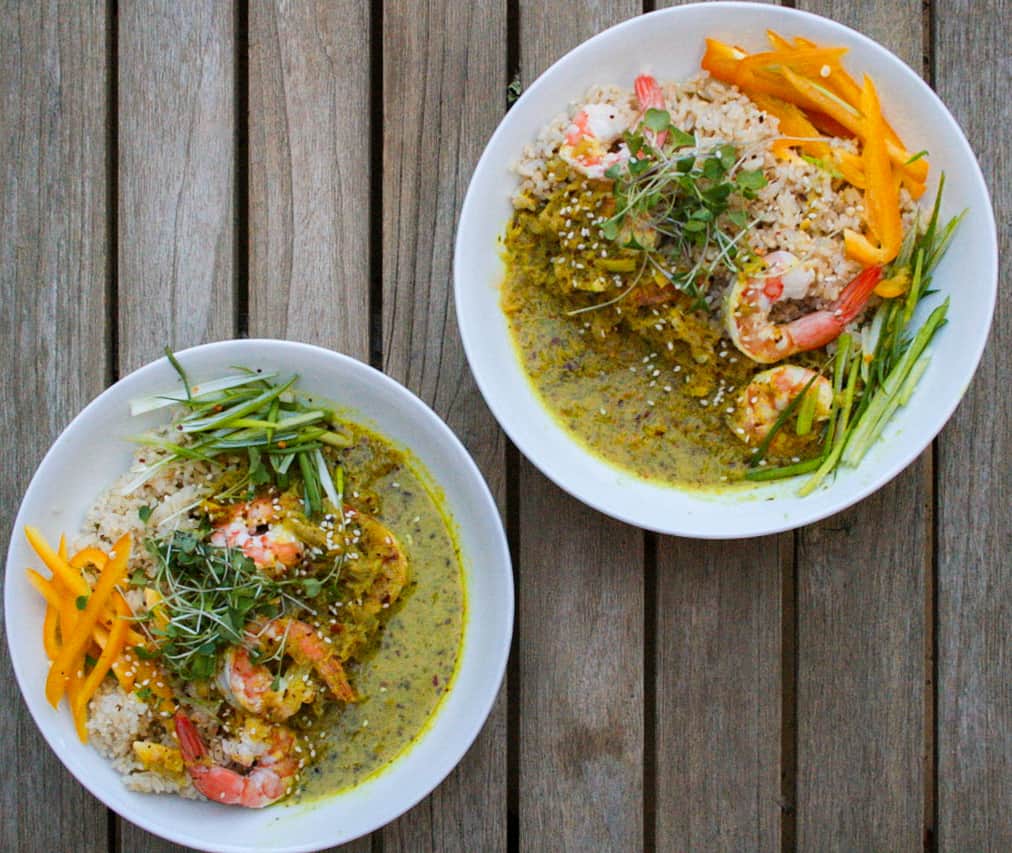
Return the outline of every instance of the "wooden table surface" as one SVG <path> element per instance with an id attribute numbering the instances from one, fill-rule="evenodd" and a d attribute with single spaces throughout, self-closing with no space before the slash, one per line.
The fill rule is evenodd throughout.
<path id="1" fill-rule="evenodd" d="M 359 851 L 635 850 L 1012 851 L 1012 529 L 1010 518 L 1010 283 L 1005 264 L 991 341 L 965 399 L 934 445 L 891 484 L 849 511 L 791 534 L 723 544 L 657 536 L 604 518 L 557 490 L 511 447 L 490 416 L 468 371 L 453 316 L 450 257 L 456 219 L 473 165 L 505 110 L 510 79 L 528 83 L 569 48 L 609 25 L 644 11 L 639 0 L 479 0 L 280 2 L 7 1 L 0 19 L 2 310 L 0 408 L 8 443 L 0 459 L 4 536 L 31 474 L 55 436 L 96 393 L 163 350 L 234 336 L 273 336 L 322 344 L 377 365 L 432 404 L 470 448 L 498 499 L 513 546 L 518 593 L 516 640 L 506 682 L 485 729 L 462 763 L 434 793 L 398 821 L 344 849 Z M 1010 251 L 1010 14 L 1007 0 L 797 0 L 797 6 L 854 26 L 892 49 L 932 84 L 966 130 L 993 192 L 1003 253 Z M 0 848 L 4 851 L 166 851 L 175 848 L 109 813 L 56 761 L 25 711 L 5 654 L 0 652 Z"/>

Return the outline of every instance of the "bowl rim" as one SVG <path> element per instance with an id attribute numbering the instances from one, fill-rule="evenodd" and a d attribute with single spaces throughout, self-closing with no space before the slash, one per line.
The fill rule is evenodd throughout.
<path id="1" fill-rule="evenodd" d="M 463 319 L 460 294 L 469 284 L 461 263 L 464 224 L 481 201 L 475 179 L 488 169 L 492 150 L 510 122 L 509 110 L 502 118 L 486 144 L 472 174 L 461 209 L 455 241 L 453 267 L 456 317 L 464 350 L 479 390 L 503 431 L 531 463 L 561 489 L 588 506 L 612 518 L 660 534 L 712 540 L 744 539 L 781 533 L 823 520 L 856 504 L 898 476 L 935 440 L 967 393 L 990 337 L 997 297 L 998 269 L 998 244 L 992 197 L 978 160 L 958 121 L 931 86 L 897 55 L 876 40 L 831 18 L 795 8 L 738 0 L 720 0 L 716 2 L 695 2 L 639 14 L 606 28 L 572 48 L 543 71 L 522 93 L 513 108 L 536 98 L 559 68 L 627 29 L 643 26 L 643 20 L 674 19 L 703 10 L 733 12 L 760 10 L 800 21 L 818 22 L 868 50 L 881 53 L 899 75 L 905 76 L 950 122 L 960 149 L 984 198 L 984 234 L 979 238 L 984 242 L 991 271 L 985 334 L 969 345 L 971 366 L 962 388 L 937 419 L 926 442 L 901 446 L 889 466 L 842 499 L 807 513 L 792 513 L 792 517 L 745 532 L 695 530 L 677 522 L 667 525 L 644 523 L 634 511 L 600 496 L 589 489 L 570 485 L 563 469 L 535 443 L 519 435 L 507 408 L 494 392 L 495 380 L 475 369 L 476 355 L 481 346 L 480 338 Z M 646 481 L 590 451 L 560 426 L 570 443 L 579 446 L 580 453 L 638 481 Z M 674 484 L 649 484 L 684 494 L 691 492 Z M 699 493 L 719 504 L 725 495 L 718 491 Z M 529 391 L 535 404 L 545 408 L 533 386 Z M 531 382 L 521 367 L 525 381 Z"/>
<path id="2" fill-rule="evenodd" d="M 434 791 L 458 765 L 482 731 L 502 689 L 515 628 L 515 587 L 509 546 L 499 508 L 484 477 L 467 448 L 445 422 L 424 400 L 399 382 L 370 365 L 351 356 L 315 344 L 272 338 L 233 338 L 204 343 L 173 352 L 181 360 L 196 354 L 236 347 L 254 352 L 261 345 L 301 351 L 311 357 L 335 361 L 347 369 L 363 371 L 369 382 L 381 383 L 400 400 L 430 421 L 443 444 L 448 445 L 464 462 L 467 477 L 471 479 L 480 497 L 479 513 L 490 518 L 495 533 L 494 552 L 483 552 L 480 565 L 500 565 L 507 594 L 503 603 L 506 631 L 495 660 L 482 660 L 483 669 L 493 672 L 494 687 L 469 716 L 468 724 L 455 727 L 451 748 L 446 749 L 431 778 L 418 795 L 392 808 L 379 810 L 380 822 L 342 840 L 323 839 L 318 843 L 271 846 L 278 853 L 309 853 L 337 844 L 347 843 L 384 827 L 406 813 Z M 15 654 L 8 652 L 21 699 L 47 744 L 73 778 L 109 809 L 121 817 L 160 838 L 202 850 L 238 853 L 262 849 L 244 844 L 215 843 L 174 828 L 157 825 L 144 814 L 127 813 L 112 804 L 104 786 L 78 775 L 64 760 L 51 723 L 42 720 L 36 713 L 37 701 L 29 701 L 24 667 Z M 161 356 L 142 365 L 103 389 L 66 425 L 42 457 L 23 494 L 13 523 L 5 561 L 4 592 L 4 612 L 8 649 L 12 649 L 10 609 L 16 605 L 11 584 L 7 583 L 17 548 L 17 532 L 23 528 L 26 501 L 36 486 L 46 461 L 91 411 L 102 406 L 113 389 L 141 374 L 155 371 L 165 358 Z M 462 658 L 458 659 L 449 690 L 444 694 L 414 739 L 388 762 L 355 786 L 299 805 L 308 811 L 326 808 L 328 801 L 359 789 L 378 775 L 388 773 L 428 736 L 457 685 Z M 465 585 L 466 617 L 462 627 L 462 649 L 466 646 L 468 627 L 474 617 L 470 596 Z M 438 487 L 440 482 L 418 456 L 413 461 L 421 467 L 424 478 Z M 479 565 L 478 555 L 471 555 L 471 565 Z M 354 414 L 354 404 L 344 407 Z"/>

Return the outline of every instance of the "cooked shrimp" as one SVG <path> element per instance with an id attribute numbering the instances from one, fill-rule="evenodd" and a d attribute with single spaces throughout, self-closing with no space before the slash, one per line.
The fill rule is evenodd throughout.
<path id="1" fill-rule="evenodd" d="M 278 721 L 289 718 L 305 702 L 312 701 L 315 692 L 301 677 L 306 673 L 297 669 L 275 688 L 275 677 L 265 666 L 252 663 L 245 649 L 233 648 L 225 655 L 222 668 L 218 676 L 218 687 L 232 704 L 251 713 Z M 333 647 L 323 641 L 317 631 L 310 624 L 291 618 L 277 618 L 270 620 L 256 620 L 246 627 L 247 638 L 254 644 L 265 644 L 274 650 L 284 640 L 284 653 L 302 667 L 312 667 L 337 700 L 351 703 L 356 697 Z"/>
<path id="2" fill-rule="evenodd" d="M 807 384 L 815 378 L 807 393 L 815 395 L 815 410 L 814 419 L 820 421 L 828 418 L 833 400 L 832 384 L 826 377 L 820 376 L 810 369 L 795 365 L 780 365 L 756 374 L 749 384 L 739 393 L 736 407 L 728 419 L 728 423 L 739 438 L 748 444 L 757 444 L 765 438 L 780 414 L 805 388 Z M 790 437 L 785 433 L 778 433 L 772 444 L 777 445 L 781 438 Z M 785 450 L 784 446 L 773 446 L 771 452 L 778 454 Z"/>
<path id="3" fill-rule="evenodd" d="M 273 721 L 281 722 L 291 717 L 305 704 L 314 700 L 316 693 L 313 683 L 304 677 L 310 668 L 305 665 L 296 665 L 277 678 L 266 666 L 253 663 L 248 650 L 241 646 L 232 646 L 225 651 L 217 678 L 217 685 L 222 693 L 231 704 L 238 708 Z"/>
<path id="4" fill-rule="evenodd" d="M 623 141 L 612 151 L 612 146 L 619 141 L 625 132 L 639 123 L 646 111 L 651 108 L 664 109 L 664 101 L 660 86 L 654 78 L 646 74 L 636 77 L 635 88 L 640 107 L 640 115 L 632 119 L 629 110 L 613 105 L 598 103 L 588 104 L 574 115 L 565 132 L 564 140 L 559 153 L 563 160 L 590 178 L 602 179 L 610 167 L 627 163 L 631 156 L 627 145 Z M 654 137 L 653 144 L 662 146 L 665 134 L 654 134 L 648 130 L 649 137 Z"/>
<path id="5" fill-rule="evenodd" d="M 282 525 L 277 523 L 280 519 L 280 514 L 270 497 L 261 497 L 249 502 L 231 505 L 216 527 L 210 539 L 212 546 L 238 548 L 260 569 L 284 571 L 298 562 L 303 552 L 302 543 Z"/>
<path id="6" fill-rule="evenodd" d="M 634 87 L 643 117 L 649 109 L 665 110 L 666 105 L 661 87 L 655 78 L 646 74 L 641 74 L 635 80 Z M 667 137 L 667 131 L 657 133 L 646 128 L 645 135 L 654 147 L 662 147 Z"/>
<path id="7" fill-rule="evenodd" d="M 261 808 L 279 800 L 291 791 L 301 767 L 301 762 L 296 756 L 296 736 L 289 728 L 279 725 L 271 726 L 262 742 L 263 750 L 254 760 L 248 773 L 244 773 L 214 764 L 208 749 L 190 719 L 181 711 L 175 714 L 175 726 L 184 765 L 196 789 L 210 800 L 227 805 L 238 805 L 250 808 Z"/>
<path id="8" fill-rule="evenodd" d="M 787 252 L 776 252 L 767 257 L 767 274 L 750 278 L 740 277 L 728 294 L 725 309 L 726 326 L 729 337 L 739 350 L 758 363 L 774 363 L 797 353 L 820 348 L 836 339 L 863 308 L 881 277 L 881 266 L 869 267 L 856 276 L 843 290 L 837 300 L 826 308 L 812 312 L 787 323 L 775 324 L 768 318 L 772 306 L 781 300 L 802 298 L 806 293 L 813 277 L 799 266 L 794 256 Z"/>
<path id="9" fill-rule="evenodd" d="M 396 601 L 408 580 L 408 564 L 405 555 L 392 531 L 371 516 L 360 513 L 350 508 L 346 508 L 346 513 L 350 520 L 358 525 L 360 533 L 358 543 L 362 553 L 361 560 L 372 561 L 372 582 L 363 596 L 363 604 L 369 614 L 375 614 Z"/>

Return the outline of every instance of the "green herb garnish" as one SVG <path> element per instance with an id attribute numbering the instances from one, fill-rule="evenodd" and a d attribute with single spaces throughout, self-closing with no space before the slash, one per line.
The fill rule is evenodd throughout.
<path id="1" fill-rule="evenodd" d="M 735 146 L 725 142 L 708 148 L 699 145 L 695 137 L 674 126 L 667 110 L 648 109 L 637 131 L 625 134 L 625 145 L 635 154 L 624 164 L 612 166 L 604 175 L 614 181 L 616 212 L 601 225 L 604 236 L 625 248 L 648 253 L 652 267 L 668 281 L 694 299 L 696 307 L 704 307 L 702 296 L 711 277 L 721 269 L 737 275 L 749 254 L 741 239 L 751 226 L 741 201 L 754 199 L 768 181 L 762 171 L 741 169 L 740 152 Z M 658 236 L 655 246 L 645 247 L 632 235 L 649 231 Z M 662 134 L 666 135 L 662 144 L 651 144 Z"/>
<path id="2" fill-rule="evenodd" d="M 127 489 L 136 488 L 173 460 L 190 459 L 215 462 L 218 456 L 245 452 L 249 463 L 243 484 L 251 497 L 261 485 L 274 485 L 283 490 L 289 487 L 288 469 L 295 462 L 302 478 L 305 510 L 308 517 L 317 518 L 324 510 L 323 497 L 332 498 L 336 494 L 329 469 L 321 452 L 324 447 L 346 448 L 350 442 L 347 437 L 334 429 L 338 419 L 332 410 L 310 405 L 294 392 L 297 376 L 278 383 L 272 381 L 274 375 L 248 370 L 234 376 L 211 381 L 202 386 L 193 386 L 176 357 L 166 353 L 186 390 L 186 396 L 166 394 L 137 401 L 132 410 L 144 412 L 168 404 L 178 404 L 189 412 L 176 423 L 177 430 L 185 439 L 177 442 L 151 435 L 134 436 L 135 441 L 167 452 L 168 456 L 149 464 Z M 138 512 L 143 522 L 150 518 L 151 508 L 144 507 Z"/>
<path id="3" fill-rule="evenodd" d="M 146 524 L 150 518 L 153 511 L 151 507 L 144 505 L 146 506 L 141 506 L 138 510 L 138 516 L 141 521 Z"/>
<path id="4" fill-rule="evenodd" d="M 326 576 L 274 580 L 259 572 L 252 561 L 238 550 L 213 546 L 204 542 L 197 533 L 178 531 L 163 541 L 148 539 L 146 545 L 156 564 L 155 584 L 163 595 L 158 607 L 169 621 L 163 629 L 149 627 L 157 642 L 157 654 L 169 670 L 185 680 L 209 678 L 213 675 L 218 651 L 229 645 L 248 644 L 245 634 L 246 625 L 256 617 L 273 618 L 288 612 L 316 613 L 312 601 L 337 580 L 342 558 L 338 558 Z M 149 657 L 153 653 L 136 646 L 138 657 Z M 279 658 L 283 653 L 283 645 L 275 653 Z"/>

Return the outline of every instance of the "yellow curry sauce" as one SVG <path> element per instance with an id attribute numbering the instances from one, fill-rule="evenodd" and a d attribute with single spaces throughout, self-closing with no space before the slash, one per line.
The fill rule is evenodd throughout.
<path id="1" fill-rule="evenodd" d="M 411 580 L 383 622 L 371 647 L 346 666 L 360 701 L 346 705 L 332 705 L 312 727 L 315 732 L 327 731 L 327 741 L 318 760 L 305 770 L 291 802 L 325 796 L 360 783 L 409 748 L 426 727 L 454 675 L 462 640 L 465 598 L 459 551 L 448 518 L 403 454 L 377 436 L 362 430 L 355 445 L 342 453 L 347 478 L 345 490 L 351 504 L 371 514 L 395 534 L 408 559 Z"/>
<path id="2" fill-rule="evenodd" d="M 749 451 L 727 426 L 739 394 L 761 367 L 738 352 L 704 312 L 696 311 L 688 297 L 651 301 L 659 286 L 646 277 L 634 289 L 633 298 L 618 298 L 637 277 L 628 269 L 633 253 L 615 248 L 604 265 L 592 240 L 593 218 L 610 204 L 609 184 L 569 174 L 545 204 L 515 211 L 502 245 L 506 270 L 501 299 L 520 361 L 546 409 L 580 442 L 596 455 L 649 481 L 695 488 L 724 488 L 745 476 Z M 780 458 L 809 457 L 815 449 L 812 443 L 795 441 L 778 449 Z"/>

